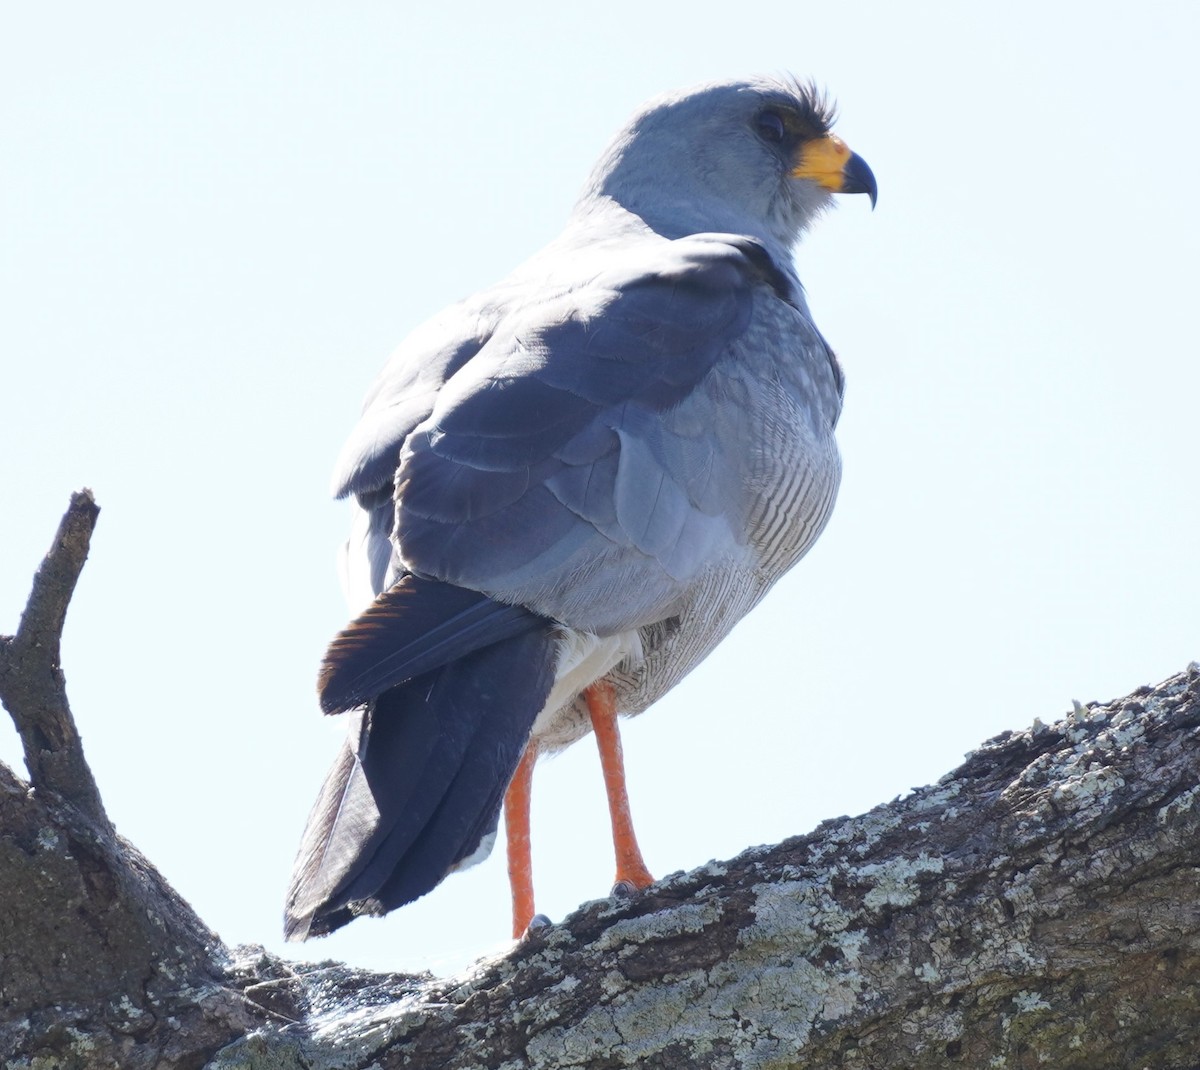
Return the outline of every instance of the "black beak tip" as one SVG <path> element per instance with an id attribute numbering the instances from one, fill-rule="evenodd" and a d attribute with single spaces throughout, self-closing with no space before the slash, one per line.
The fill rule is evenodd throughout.
<path id="1" fill-rule="evenodd" d="M 867 193 L 870 198 L 872 209 L 876 206 L 878 193 L 876 179 L 871 169 L 863 159 L 856 153 L 852 153 L 843 170 L 843 187 L 841 192 L 848 193 Z"/>

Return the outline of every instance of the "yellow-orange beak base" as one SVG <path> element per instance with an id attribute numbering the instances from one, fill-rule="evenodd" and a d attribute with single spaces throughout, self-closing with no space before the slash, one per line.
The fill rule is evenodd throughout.
<path id="1" fill-rule="evenodd" d="M 802 143 L 791 173 L 793 177 L 808 179 L 835 193 L 868 193 L 873 208 L 877 200 L 877 184 L 870 167 L 837 136 L 831 134 Z"/>

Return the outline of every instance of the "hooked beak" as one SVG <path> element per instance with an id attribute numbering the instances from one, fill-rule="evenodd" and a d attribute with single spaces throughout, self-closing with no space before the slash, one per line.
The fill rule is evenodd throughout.
<path id="1" fill-rule="evenodd" d="M 792 177 L 809 179 L 833 193 L 868 193 L 873 209 L 877 200 L 877 184 L 870 167 L 836 135 L 830 134 L 805 142 L 800 146 L 791 173 Z"/>

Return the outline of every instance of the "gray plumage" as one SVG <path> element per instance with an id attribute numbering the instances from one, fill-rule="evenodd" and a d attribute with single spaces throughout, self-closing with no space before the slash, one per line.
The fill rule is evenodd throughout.
<path id="1" fill-rule="evenodd" d="M 502 282 L 444 311 L 409 336 L 381 373 L 336 467 L 335 493 L 356 498 L 355 520 L 344 558 L 344 582 L 356 611 L 386 597 L 334 646 L 322 687 L 327 709 L 364 705 L 312 814 L 289 895 L 289 936 L 327 931 L 360 912 L 380 912 L 400 903 L 363 884 L 362 872 L 388 871 L 389 860 L 371 856 L 396 818 L 363 812 L 363 764 L 375 696 L 491 643 L 551 643 L 552 680 L 532 689 L 527 719 L 516 715 L 517 755 L 531 733 L 543 751 L 564 747 L 589 730 L 581 691 L 601 677 L 614 683 L 622 713 L 642 712 L 695 666 L 814 542 L 830 516 L 841 471 L 833 433 L 841 410 L 843 374 L 811 318 L 789 252 L 803 230 L 832 201 L 831 185 L 793 174 L 806 144 L 826 138 L 832 115 L 811 87 L 779 79 L 708 85 L 651 102 L 617 135 L 594 169 L 563 234 Z M 425 884 L 487 852 L 499 803 L 491 795 L 452 859 Z M 856 156 L 839 190 L 874 194 L 874 179 Z M 406 629 L 418 600 L 434 614 L 439 647 L 428 653 L 429 621 Z"/>

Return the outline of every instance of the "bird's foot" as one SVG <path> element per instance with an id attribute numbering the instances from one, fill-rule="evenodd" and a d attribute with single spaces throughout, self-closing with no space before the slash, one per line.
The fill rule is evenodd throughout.
<path id="1" fill-rule="evenodd" d="M 630 841 L 617 845 L 617 866 L 611 896 L 629 899 L 634 893 L 644 890 L 654 883 L 655 879 L 646 866 L 630 829 Z"/>
<path id="2" fill-rule="evenodd" d="M 522 940 L 526 939 L 536 932 L 552 925 L 551 919 L 545 914 L 538 913 L 533 915 L 527 925 L 521 938 Z"/>
<path id="3" fill-rule="evenodd" d="M 643 883 L 636 882 L 628 879 L 618 879 L 612 887 L 610 894 L 613 898 L 626 899 L 632 898 L 637 893 L 644 890 L 649 886 L 652 881 L 647 881 Z"/>

